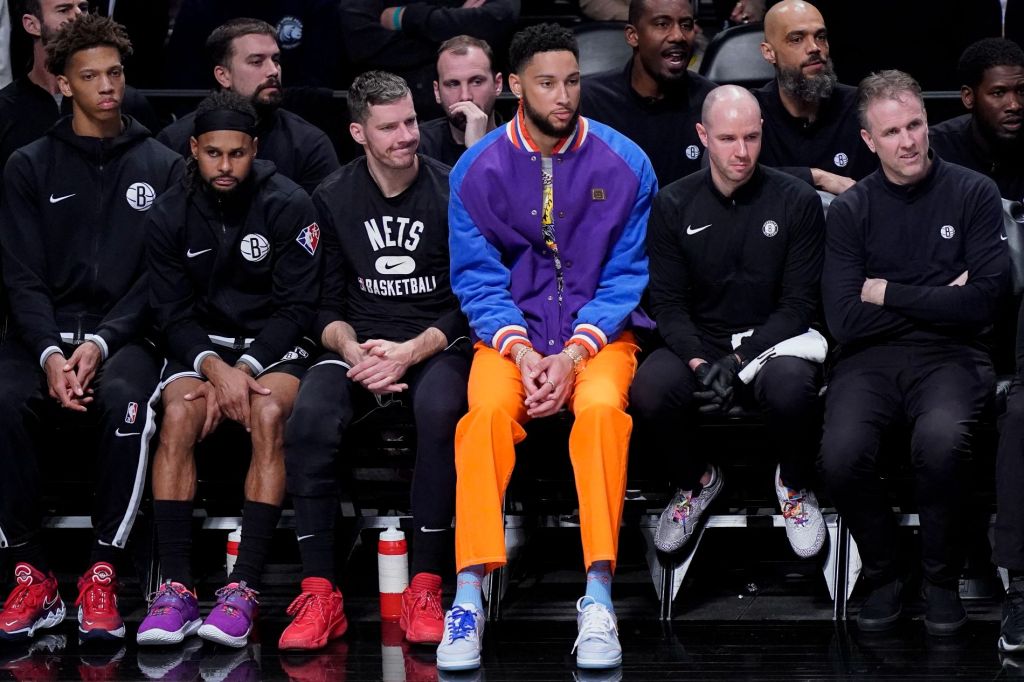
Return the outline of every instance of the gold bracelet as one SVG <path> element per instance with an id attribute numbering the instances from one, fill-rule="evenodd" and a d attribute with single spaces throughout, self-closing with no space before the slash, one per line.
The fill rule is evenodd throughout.
<path id="1" fill-rule="evenodd" d="M 517 367 L 521 372 L 521 363 L 527 354 L 533 350 L 530 346 L 525 345 L 515 354 L 514 362 Z"/>
<path id="2" fill-rule="evenodd" d="M 579 374 L 582 370 L 583 356 L 572 348 L 577 344 L 573 344 L 563 348 L 562 353 L 568 356 L 571 360 L 573 364 L 573 369 L 575 374 Z"/>

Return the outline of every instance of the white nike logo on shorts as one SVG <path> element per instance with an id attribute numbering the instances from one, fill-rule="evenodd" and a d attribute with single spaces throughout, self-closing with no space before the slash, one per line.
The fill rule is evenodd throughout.
<path id="1" fill-rule="evenodd" d="M 55 204 L 72 197 L 77 195 L 74 193 L 59 197 L 55 197 L 51 192 L 49 199 L 50 204 Z"/>
<path id="2" fill-rule="evenodd" d="M 208 248 L 206 249 L 194 252 L 189 249 L 186 254 L 189 259 L 194 258 L 198 256 L 206 253 L 212 251 L 212 248 Z"/>
<path id="3" fill-rule="evenodd" d="M 693 235 L 698 233 L 706 229 L 712 225 L 710 223 L 699 228 L 693 229 L 691 225 L 688 225 L 686 232 L 687 235 Z"/>
<path id="4" fill-rule="evenodd" d="M 128 437 L 133 436 L 140 435 L 141 432 L 134 432 L 122 433 L 119 429 L 115 429 L 115 436 L 120 437 Z"/>

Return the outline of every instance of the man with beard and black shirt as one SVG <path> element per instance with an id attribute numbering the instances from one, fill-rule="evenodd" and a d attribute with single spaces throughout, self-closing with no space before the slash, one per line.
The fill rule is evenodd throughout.
<path id="1" fill-rule="evenodd" d="M 991 179 L 930 154 L 925 109 L 919 85 L 906 73 L 885 70 L 861 81 L 858 106 L 866 144 L 878 156 L 881 167 L 831 203 L 828 215 L 822 292 L 827 325 L 840 346 L 827 391 L 820 466 L 827 489 L 858 545 L 871 592 L 856 618 L 862 631 L 893 628 L 902 613 L 901 594 L 906 574 L 901 562 L 898 530 L 878 469 L 882 433 L 896 420 L 909 425 L 926 599 L 925 625 L 930 634 L 954 634 L 968 621 L 957 590 L 964 557 L 962 496 L 971 477 L 964 464 L 970 458 L 972 430 L 991 393 L 995 378 L 985 339 L 1008 281 L 1008 251 L 1001 235 L 1002 213 L 998 190 Z"/>
<path id="2" fill-rule="evenodd" d="M 418 155 L 416 116 L 407 82 L 392 74 L 373 70 L 358 77 L 348 90 L 352 137 L 367 153 L 327 178 L 313 197 L 324 230 L 325 280 L 315 332 L 327 352 L 317 359 L 303 380 L 285 436 L 288 486 L 296 512 L 296 531 L 303 563 L 302 593 L 289 613 L 296 617 L 280 636 L 280 649 L 319 649 L 347 629 L 335 567 L 334 523 L 339 502 L 337 459 L 344 454 L 344 432 L 354 417 L 395 401 L 411 407 L 415 422 L 417 448 L 411 495 L 413 526 L 411 581 L 402 598 L 401 626 L 409 642 L 437 644 L 442 639 L 441 574 L 451 550 L 451 526 L 455 501 L 454 437 L 457 423 L 466 410 L 466 387 L 470 362 L 467 324 L 449 284 L 448 220 L 448 168 L 438 161 Z"/>
<path id="3" fill-rule="evenodd" d="M 716 85 L 687 68 L 696 31 L 695 19 L 689 0 L 635 0 L 630 4 L 629 22 L 625 30 L 626 41 L 633 49 L 633 56 L 626 67 L 588 77 L 583 80 L 581 112 L 612 127 L 636 142 L 649 157 L 662 186 L 700 169 L 703 149 L 696 130 L 704 97 Z"/>
<path id="4" fill-rule="evenodd" d="M 498 125 L 498 116 L 495 110 L 496 99 L 501 92 L 503 83 L 501 74 L 495 71 L 493 51 L 485 41 L 466 35 L 460 35 L 445 41 L 438 50 L 437 69 L 438 76 L 434 83 L 435 98 L 445 111 L 445 116 L 419 124 L 420 152 L 451 166 L 455 165 L 462 153 Z"/>
<path id="5" fill-rule="evenodd" d="M 824 20 L 817 9 L 803 0 L 784 0 L 767 11 L 764 22 L 765 40 L 761 46 L 763 58 L 775 66 L 777 78 L 753 92 L 760 104 L 764 121 L 764 133 L 761 162 L 769 166 L 782 168 L 819 189 L 839 195 L 877 167 L 877 161 L 860 139 L 860 125 L 857 118 L 857 89 L 837 83 L 829 53 L 829 46 Z"/>
<path id="6" fill-rule="evenodd" d="M 88 0 L 19 0 L 24 12 L 19 14 L 21 27 L 32 39 L 32 67 L 28 73 L 18 78 L 0 91 L 0 170 L 4 167 L 8 159 L 15 150 L 41 137 L 61 116 L 72 113 L 72 102 L 63 96 L 57 82 L 57 77 L 48 71 L 46 63 L 46 46 L 64 23 L 89 12 Z M 134 88 L 126 87 L 120 110 L 151 130 L 156 130 L 157 117 L 148 101 Z"/>
<path id="7" fill-rule="evenodd" d="M 35 630 L 59 625 L 66 611 L 40 543 L 40 496 L 48 481 L 36 462 L 37 435 L 83 418 L 95 431 L 98 448 L 95 462 L 92 567 L 78 582 L 79 632 L 81 639 L 123 639 L 125 626 L 117 610 L 115 565 L 129 537 L 145 487 L 149 442 L 156 428 L 154 412 L 161 362 L 152 343 L 144 338 L 148 328 L 144 251 L 148 238 L 143 221 L 154 200 L 182 175 L 181 159 L 151 138 L 148 131 L 119 110 L 124 92 L 123 58 L 131 52 L 124 28 L 107 18 L 86 14 L 66 24 L 47 44 L 48 65 L 65 97 L 73 101 L 73 115 L 58 122 L 45 136 L 13 153 L 4 172 L 5 195 L 0 224 L 4 276 L 17 333 L 0 347 L 0 545 L 15 563 L 17 584 L 4 606 L 0 639 L 29 638 Z M 81 458 L 79 446 L 66 442 L 60 455 Z"/>
<path id="8" fill-rule="evenodd" d="M 257 116 L 248 98 L 223 90 L 202 101 L 195 114 L 188 177 L 173 187 L 151 212 L 149 230 L 150 297 L 169 356 L 163 373 L 160 442 L 153 462 L 153 508 L 163 582 L 138 631 L 137 642 L 147 645 L 176 644 L 193 634 L 229 647 L 244 647 L 257 618 L 257 590 L 285 492 L 283 433 L 313 346 L 302 338 L 313 319 L 320 278 L 319 230 L 310 198 L 298 185 L 275 171 L 272 163 L 256 159 Z M 195 445 L 216 430 L 224 418 L 243 426 L 251 439 L 251 460 L 246 480 L 241 539 L 236 563 L 207 618 L 201 622 L 190 567 L 193 503 L 196 490 Z"/>
<path id="9" fill-rule="evenodd" d="M 959 59 L 958 74 L 961 85 L 961 100 L 970 113 L 943 122 L 929 129 L 931 147 L 946 161 L 955 163 L 989 176 L 996 182 L 1003 198 L 1018 201 L 1024 200 L 1024 150 L 1022 146 L 1022 124 L 1024 120 L 1024 52 L 1014 41 L 998 38 L 987 38 L 970 45 Z"/>
<path id="10" fill-rule="evenodd" d="M 691 453 L 685 446 L 697 412 L 727 412 L 731 403 L 745 403 L 763 411 L 773 440 L 770 450 L 781 460 L 772 480 L 791 546 L 801 558 L 816 555 L 822 546 L 827 532 L 811 483 L 820 435 L 819 390 L 826 343 L 819 333 L 808 331 L 818 307 L 824 231 L 821 202 L 815 191 L 790 175 L 758 164 L 762 127 L 760 109 L 750 92 L 736 86 L 721 86 L 707 95 L 697 129 L 708 153 L 710 167 L 661 189 L 653 204 L 648 230 L 648 250 L 651 260 L 650 306 L 666 347 L 654 351 L 641 365 L 629 393 L 638 433 L 650 440 L 649 449 L 673 468 L 677 493 L 661 515 L 654 541 L 661 551 L 676 552 L 688 542 L 709 505 L 722 488 L 722 470 L 707 461 L 706 453 Z"/>
<path id="11" fill-rule="evenodd" d="M 227 22 L 210 33 L 206 46 L 214 65 L 213 74 L 222 88 L 251 99 L 259 117 L 257 135 L 259 139 L 258 158 L 273 161 L 279 174 L 294 181 L 311 194 L 324 178 L 340 166 L 332 144 L 323 132 L 295 114 L 279 108 L 282 92 L 280 53 L 276 30 L 264 21 L 247 18 L 239 18 Z M 195 116 L 192 112 L 159 133 L 157 139 L 184 156 L 188 157 Z"/>

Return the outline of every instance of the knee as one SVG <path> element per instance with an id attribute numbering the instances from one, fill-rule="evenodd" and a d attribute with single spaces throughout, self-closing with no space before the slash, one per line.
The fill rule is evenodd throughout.
<path id="1" fill-rule="evenodd" d="M 160 429 L 160 443 L 172 452 L 177 452 L 183 447 L 193 447 L 195 440 L 194 409 L 185 400 L 178 400 L 164 404 Z"/>
<path id="2" fill-rule="evenodd" d="M 102 414 L 113 414 L 121 416 L 126 414 L 129 404 L 134 402 L 139 410 L 146 409 L 146 404 L 140 400 L 138 389 L 126 377 L 120 376 L 118 377 L 106 378 L 100 383 L 96 392 L 96 402 Z"/>
<path id="3" fill-rule="evenodd" d="M 283 432 L 288 413 L 287 408 L 279 401 L 271 397 L 261 397 L 252 402 L 252 421 L 254 432 L 267 433 Z"/>
<path id="4" fill-rule="evenodd" d="M 601 424 L 624 417 L 628 418 L 625 412 L 624 407 L 621 403 L 610 396 L 589 399 L 583 404 L 577 403 L 574 410 L 575 422 L 580 423 L 592 422 Z"/>
<path id="5" fill-rule="evenodd" d="M 790 416 L 798 416 L 814 409 L 818 400 L 818 384 L 816 367 L 807 361 L 797 358 L 774 358 L 765 369 L 772 368 L 772 372 L 763 378 L 768 382 L 765 386 L 764 395 L 766 406 L 773 413 Z"/>
<path id="6" fill-rule="evenodd" d="M 446 430 L 454 431 L 455 427 L 459 420 L 466 412 L 466 403 L 465 392 L 461 394 L 444 394 L 436 396 L 430 396 L 428 400 L 422 400 L 414 404 L 414 414 L 418 432 L 426 429 L 431 431 Z"/>
<path id="7" fill-rule="evenodd" d="M 875 475 L 869 454 L 877 447 L 877 443 L 853 426 L 826 424 L 821 446 L 819 460 L 819 469 L 827 487 L 833 491 L 845 489 L 862 482 L 867 477 Z"/>
<path id="8" fill-rule="evenodd" d="M 945 411 L 937 410 L 920 417 L 914 425 L 913 436 L 913 447 L 917 459 L 916 467 L 932 475 L 946 478 L 956 476 L 956 466 L 969 449 L 970 431 L 969 424 Z"/>
<path id="9" fill-rule="evenodd" d="M 285 424 L 285 438 L 286 448 L 313 446 L 324 446 L 336 449 L 340 444 L 341 434 L 351 418 L 351 409 L 340 399 L 326 403 L 316 400 L 303 399 L 301 392 Z"/>

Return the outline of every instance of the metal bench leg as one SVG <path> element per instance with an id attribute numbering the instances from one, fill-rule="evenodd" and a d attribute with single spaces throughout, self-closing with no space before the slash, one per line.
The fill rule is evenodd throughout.
<path id="1" fill-rule="evenodd" d="M 664 555 L 656 550 L 653 539 L 655 527 L 646 526 L 640 529 L 647 546 L 646 557 L 653 585 L 659 600 L 659 619 L 663 621 L 671 620 L 673 603 L 684 580 L 707 526 L 702 526 L 691 540 L 688 546 L 681 554 L 672 556 Z"/>

